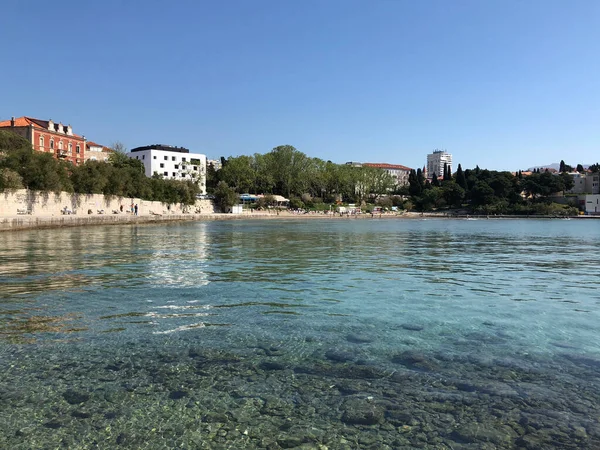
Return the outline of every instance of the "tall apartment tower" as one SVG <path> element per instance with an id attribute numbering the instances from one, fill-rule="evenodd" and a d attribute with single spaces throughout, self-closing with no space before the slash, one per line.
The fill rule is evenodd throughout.
<path id="1" fill-rule="evenodd" d="M 444 173 L 444 168 L 446 164 L 452 171 L 452 155 L 444 151 L 440 150 L 436 150 L 431 154 L 427 154 L 427 168 L 428 176 L 432 176 L 434 172 L 438 178 L 443 177 Z"/>

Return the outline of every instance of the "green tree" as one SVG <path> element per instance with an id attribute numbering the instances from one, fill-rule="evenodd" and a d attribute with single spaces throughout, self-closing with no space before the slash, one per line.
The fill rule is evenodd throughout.
<path id="1" fill-rule="evenodd" d="M 418 196 L 421 194 L 422 190 L 422 186 L 418 179 L 417 174 L 417 172 L 413 169 L 411 169 L 408 180 L 409 184 L 409 194 L 414 197 Z"/>
<path id="2" fill-rule="evenodd" d="M 272 155 L 268 154 L 260 154 L 256 153 L 254 156 L 254 171 L 256 175 L 254 193 L 272 193 L 275 183 L 274 177 L 271 168 L 273 164 L 271 161 Z"/>
<path id="3" fill-rule="evenodd" d="M 574 180 L 572 176 L 568 173 L 561 173 L 559 176 L 563 185 L 563 190 L 566 191 L 571 190 L 574 186 Z"/>
<path id="4" fill-rule="evenodd" d="M 465 196 L 465 190 L 457 183 L 452 181 L 445 184 L 442 188 L 442 195 L 447 205 L 457 207 L 461 207 L 462 203 Z"/>
<path id="5" fill-rule="evenodd" d="M 475 207 L 493 203 L 495 199 L 494 194 L 493 188 L 488 185 L 485 181 L 477 181 L 475 185 L 471 191 L 471 197 L 472 205 Z"/>
<path id="6" fill-rule="evenodd" d="M 109 173 L 115 169 L 112 166 L 103 162 L 101 162 L 91 160 L 80 166 L 74 166 L 71 171 L 71 179 L 75 192 L 89 194 L 104 194 L 109 182 Z"/>
<path id="7" fill-rule="evenodd" d="M 241 156 L 228 158 L 228 163 L 221 169 L 220 178 L 223 181 L 229 186 L 241 193 L 250 192 L 256 193 L 254 191 L 256 184 L 256 173 L 254 169 L 254 159 L 250 156 L 243 155 Z"/>
<path id="8" fill-rule="evenodd" d="M 467 185 L 465 175 L 461 166 L 461 164 L 458 164 L 458 167 L 456 173 L 456 182 L 464 191 L 467 187 Z"/>
<path id="9" fill-rule="evenodd" d="M 417 205 L 418 209 L 423 211 L 428 210 L 442 206 L 441 202 L 443 201 L 442 188 L 438 187 L 433 187 L 424 191 L 417 201 Z"/>
<path id="10" fill-rule="evenodd" d="M 24 187 L 22 177 L 17 172 L 13 170 L 8 168 L 4 168 L 0 167 L 0 192 L 7 190 L 20 189 Z"/>
<path id="11" fill-rule="evenodd" d="M 18 173 L 22 180 L 22 185 L 28 189 L 46 192 L 73 192 L 73 187 L 69 177 L 69 170 L 73 166 L 69 163 L 55 159 L 50 153 L 35 152 L 30 148 L 7 152 L 2 161 L 2 166 Z"/>
<path id="12" fill-rule="evenodd" d="M 443 181 L 448 181 L 452 179 L 451 170 L 450 166 L 446 163 L 444 163 L 443 177 Z"/>
<path id="13" fill-rule="evenodd" d="M 218 173 L 215 168 L 213 163 L 212 162 L 208 164 L 207 169 L 206 188 L 208 193 L 212 193 L 216 187 L 218 183 L 219 179 L 218 178 Z"/>
<path id="14" fill-rule="evenodd" d="M 215 198 L 215 202 L 221 211 L 222 212 L 228 212 L 231 208 L 233 206 L 239 202 L 239 197 L 235 190 L 229 186 L 225 181 L 220 181 L 217 186 L 214 193 Z"/>

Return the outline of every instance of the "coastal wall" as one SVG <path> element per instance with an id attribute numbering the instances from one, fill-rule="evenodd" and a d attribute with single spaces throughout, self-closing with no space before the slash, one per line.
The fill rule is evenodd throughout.
<path id="1" fill-rule="evenodd" d="M 79 217 L 103 215 L 131 215 L 131 205 L 138 204 L 138 215 L 172 215 L 192 213 L 210 214 L 214 212 L 213 203 L 209 200 L 197 200 L 195 205 L 167 204 L 160 202 L 143 200 L 138 198 L 128 198 L 113 196 L 106 196 L 99 194 L 72 194 L 63 192 L 58 194 L 21 189 L 21 190 L 6 191 L 0 193 L 0 218 L 21 217 L 61 217 L 73 215 Z M 64 208 L 72 214 L 63 214 Z"/>

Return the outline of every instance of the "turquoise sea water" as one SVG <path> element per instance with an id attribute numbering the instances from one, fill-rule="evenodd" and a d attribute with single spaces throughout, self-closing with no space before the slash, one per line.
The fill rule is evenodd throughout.
<path id="1" fill-rule="evenodd" d="M 0 234 L 0 448 L 21 449 L 74 448 L 341 449 L 429 448 L 433 449 L 600 448 L 600 297 L 599 222 L 582 220 L 324 220 L 240 221 L 46 230 Z"/>

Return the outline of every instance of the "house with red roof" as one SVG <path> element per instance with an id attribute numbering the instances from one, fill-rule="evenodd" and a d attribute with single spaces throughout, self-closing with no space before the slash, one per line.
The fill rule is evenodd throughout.
<path id="1" fill-rule="evenodd" d="M 408 185 L 408 180 L 410 172 L 412 169 L 406 166 L 396 164 L 380 163 L 362 163 L 362 166 L 371 167 L 382 169 L 388 172 L 394 179 L 397 186 L 403 186 Z"/>
<path id="2" fill-rule="evenodd" d="M 17 118 L 14 117 L 9 120 L 0 121 L 0 129 L 11 131 L 21 136 L 29 141 L 35 151 L 50 153 L 58 159 L 69 161 L 76 165 L 85 163 L 86 141 L 85 136 L 74 134 L 71 126 L 49 120 L 42 120 L 24 116 Z"/>
<path id="3" fill-rule="evenodd" d="M 87 141 L 86 150 L 84 160 L 86 162 L 90 160 L 107 162 L 111 153 L 112 153 L 112 149 L 92 141 Z"/>

